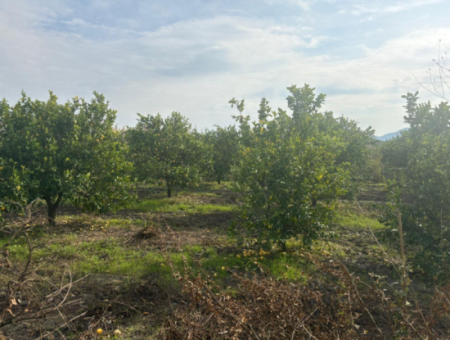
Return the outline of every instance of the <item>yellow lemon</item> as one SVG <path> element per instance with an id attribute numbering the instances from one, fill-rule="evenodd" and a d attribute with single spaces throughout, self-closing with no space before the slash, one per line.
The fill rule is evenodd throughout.
<path id="1" fill-rule="evenodd" d="M 22 188 L 19 186 L 17 186 L 17 190 L 20 190 Z"/>
<path id="2" fill-rule="evenodd" d="M 104 332 L 103 331 L 100 327 L 99 330 L 98 328 L 96 332 L 99 336 L 100 335 Z"/>
<path id="3" fill-rule="evenodd" d="M 225 267 L 223 265 L 222 270 L 225 270 Z"/>
<path id="4" fill-rule="evenodd" d="M 113 334 L 118 336 L 121 335 L 121 331 L 117 329 L 116 331 L 115 329 L 113 333 L 115 333 Z"/>

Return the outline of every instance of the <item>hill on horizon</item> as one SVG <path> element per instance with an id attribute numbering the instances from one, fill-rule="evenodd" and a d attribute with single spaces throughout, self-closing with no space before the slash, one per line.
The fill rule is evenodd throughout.
<path id="1" fill-rule="evenodd" d="M 396 137 L 403 131 L 410 129 L 408 128 L 404 128 L 394 132 L 390 133 L 380 136 L 375 136 L 375 139 L 382 141 L 386 141 Z"/>

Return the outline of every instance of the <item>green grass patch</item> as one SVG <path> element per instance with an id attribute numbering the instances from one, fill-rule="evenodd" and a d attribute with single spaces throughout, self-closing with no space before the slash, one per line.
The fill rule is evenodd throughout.
<path id="1" fill-rule="evenodd" d="M 236 207 L 232 205 L 201 204 L 197 204 L 179 203 L 176 199 L 170 198 L 165 199 L 152 199 L 139 201 L 132 204 L 127 208 L 134 211 L 143 212 L 150 212 L 173 213 L 179 212 L 198 213 L 205 214 L 217 212 L 228 212 L 233 211 Z"/>
<path id="2" fill-rule="evenodd" d="M 288 254 L 278 253 L 265 254 L 263 257 L 257 250 L 249 254 L 248 252 L 238 252 L 230 254 L 218 254 L 217 248 L 207 248 L 202 255 L 201 263 L 202 269 L 212 276 L 218 281 L 224 280 L 230 275 L 228 269 L 232 271 L 241 273 L 245 272 L 254 273 L 260 271 L 260 265 L 266 271 L 271 273 L 276 279 L 286 279 L 296 281 L 305 281 L 308 276 L 307 273 L 310 267 L 307 262 L 296 254 L 292 253 Z"/>
<path id="3" fill-rule="evenodd" d="M 288 253 L 284 254 L 282 253 L 276 255 L 268 264 L 269 272 L 277 278 L 281 279 L 281 278 L 294 281 L 300 281 L 306 283 L 308 277 L 308 273 L 311 269 L 311 264 L 306 260 L 300 256 L 294 253 Z"/>
<path id="4" fill-rule="evenodd" d="M 156 274 L 171 281 L 172 276 L 170 268 L 166 265 L 166 261 L 160 253 L 127 248 L 118 243 L 115 238 L 109 238 L 98 241 L 88 242 L 80 242 L 81 237 L 75 234 L 71 234 L 44 247 L 36 249 L 33 254 L 33 260 L 43 264 L 42 269 L 53 269 L 54 264 L 53 257 L 56 256 L 58 260 L 68 263 L 72 272 L 81 275 L 89 273 L 104 273 L 128 276 L 138 278 L 145 275 Z M 9 247 L 11 260 L 25 261 L 28 256 L 28 246 L 22 241 L 15 242 Z M 189 259 L 189 253 L 169 254 L 169 256 L 175 267 L 182 269 L 183 265 L 182 255 Z M 61 265 L 60 261 L 57 266 Z"/>
<path id="5" fill-rule="evenodd" d="M 355 228 L 356 229 L 367 229 L 368 225 L 372 230 L 380 231 L 379 230 L 385 229 L 385 226 L 376 219 L 352 213 L 345 214 L 338 214 L 335 220 L 335 224 L 342 226 Z"/>

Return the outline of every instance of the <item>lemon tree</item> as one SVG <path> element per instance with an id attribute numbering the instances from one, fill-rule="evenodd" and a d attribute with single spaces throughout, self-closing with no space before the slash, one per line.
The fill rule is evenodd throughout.
<path id="1" fill-rule="evenodd" d="M 331 111 L 320 112 L 320 110 L 325 102 L 326 94 L 315 94 L 315 89 L 306 84 L 302 88 L 295 85 L 288 87 L 289 95 L 287 98 L 288 106 L 292 111 L 292 123 L 303 141 L 310 139 L 313 144 L 319 145 L 324 136 L 338 140 L 341 145 L 339 152 L 335 154 L 336 157 L 334 161 L 337 166 L 351 164 L 348 168 L 349 174 L 349 180 L 345 182 L 347 195 L 355 195 L 364 183 L 366 179 L 365 172 L 369 162 L 370 146 L 376 143 L 374 136 L 374 130 L 370 127 L 364 130 L 359 127 L 356 121 L 347 118 L 342 116 L 336 118 Z M 315 205 L 318 199 L 321 199 L 325 197 L 312 195 L 313 204 Z M 263 100 L 262 104 L 267 101 Z"/>
<path id="2" fill-rule="evenodd" d="M 154 116 L 148 115 L 140 115 L 136 127 L 129 129 L 126 134 L 126 139 L 130 148 L 130 159 L 135 165 L 136 176 L 142 181 L 161 182 L 166 186 L 167 192 L 167 196 L 171 197 L 174 186 L 183 187 L 197 184 L 200 179 L 200 165 L 204 163 L 205 154 L 204 150 L 204 146 L 200 139 L 196 137 L 187 118 L 176 112 L 174 112 L 164 119 L 160 114 Z"/>
<path id="3" fill-rule="evenodd" d="M 217 126 L 215 130 L 208 130 L 203 133 L 205 143 L 212 147 L 212 172 L 214 177 L 218 184 L 230 174 L 232 166 L 236 164 L 239 150 L 239 137 L 238 132 L 234 126 L 223 127 Z"/>
<path id="4" fill-rule="evenodd" d="M 261 102 L 259 113 L 259 121 L 253 123 L 250 133 L 246 132 L 247 141 L 242 146 L 239 157 L 239 166 L 235 176 L 235 187 L 244 194 L 244 203 L 242 207 L 241 222 L 251 237 L 255 237 L 268 246 L 278 244 L 285 251 L 287 239 L 294 238 L 300 239 L 304 246 L 308 246 L 327 231 L 327 225 L 333 216 L 336 199 L 348 192 L 351 163 L 337 160 L 347 149 L 347 144 L 341 133 L 332 133 L 320 127 L 329 114 L 325 114 L 318 111 L 324 99 L 323 95 L 315 96 L 312 89 L 307 86 L 300 88 L 294 86 L 289 89 L 288 105 L 294 113 L 290 116 L 284 110 L 271 111 L 265 98 Z"/>
<path id="5" fill-rule="evenodd" d="M 103 95 L 94 92 L 94 98 L 89 102 L 77 97 L 63 104 L 58 103 L 56 95 L 51 92 L 48 101 L 31 100 L 24 92 L 21 98 L 15 105 L 11 105 L 4 99 L 0 104 L 0 162 L 2 170 L 0 172 L 0 197 L 3 202 L 23 201 L 28 202 L 40 198 L 46 202 L 48 210 L 48 222 L 54 226 L 58 208 L 65 201 L 79 207 L 84 210 L 95 211 L 113 210 L 127 199 L 128 174 L 132 165 L 126 161 L 124 154 L 125 146 L 121 139 L 120 132 L 113 129 L 117 111 L 111 110 Z"/>
<path id="6" fill-rule="evenodd" d="M 387 177 L 391 179 L 390 188 L 392 192 L 400 191 L 402 200 L 398 199 L 391 199 L 388 205 L 382 220 L 391 230 L 390 238 L 397 237 L 398 220 L 397 209 L 401 213 L 405 242 L 414 245 L 418 251 L 413 260 L 413 265 L 433 275 L 442 274 L 448 275 L 450 267 L 450 194 L 450 105 L 446 102 L 442 102 L 434 107 L 430 102 L 418 103 L 419 97 L 417 92 L 405 94 L 406 104 L 406 114 L 403 119 L 410 125 L 409 130 L 405 131 L 398 137 L 388 141 L 382 145 L 383 159 Z"/>

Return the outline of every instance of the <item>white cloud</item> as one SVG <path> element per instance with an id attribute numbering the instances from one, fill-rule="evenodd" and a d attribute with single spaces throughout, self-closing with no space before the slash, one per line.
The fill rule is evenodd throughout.
<path id="1" fill-rule="evenodd" d="M 317 1 L 311 0 L 264 0 L 264 2 L 270 5 L 286 5 L 284 4 L 294 5 L 299 7 L 303 10 L 305 11 L 309 11 L 311 9 L 311 5 L 315 3 Z"/>
<path id="2" fill-rule="evenodd" d="M 371 125 L 376 127 L 380 134 L 402 128 L 403 112 L 401 95 L 419 88 L 413 74 L 424 80 L 426 72 L 437 52 L 438 38 L 450 43 L 450 29 L 418 29 L 406 35 L 390 39 L 377 48 L 353 47 L 362 50 L 362 58 L 352 59 L 326 54 L 319 48 L 333 39 L 316 32 L 315 28 L 302 25 L 296 26 L 261 18 L 218 16 L 213 18 L 185 20 L 161 27 L 153 31 L 134 31 L 90 22 L 75 15 L 70 19 L 57 20 L 59 14 L 71 12 L 63 7 L 56 6 L 52 13 L 38 7 L 31 7 L 22 1 L 13 6 L 0 7 L 0 83 L 0 95 L 12 101 L 17 100 L 23 88 L 30 96 L 45 99 L 47 90 L 54 90 L 63 100 L 75 96 L 90 97 L 93 90 L 104 93 L 118 113 L 118 122 L 122 125 L 134 125 L 136 113 L 167 114 L 174 110 L 182 112 L 198 127 L 210 127 L 214 124 L 228 124 L 232 122 L 228 100 L 233 97 L 245 98 L 248 105 L 246 111 L 256 117 L 259 97 L 266 96 L 273 107 L 286 107 L 287 85 L 308 83 L 327 93 L 327 108 L 360 121 L 363 126 Z M 65 30 L 46 27 L 54 22 L 64 26 Z M 110 34 L 108 39 L 92 38 L 105 33 Z"/>
<path id="3" fill-rule="evenodd" d="M 370 14 L 375 15 L 392 14 L 401 12 L 419 7 L 421 7 L 439 3 L 440 3 L 444 0 L 414 0 L 410 1 L 405 1 L 389 2 L 387 3 L 383 1 L 370 1 L 366 3 L 361 2 L 353 5 L 353 9 L 350 13 L 354 15 Z"/>

